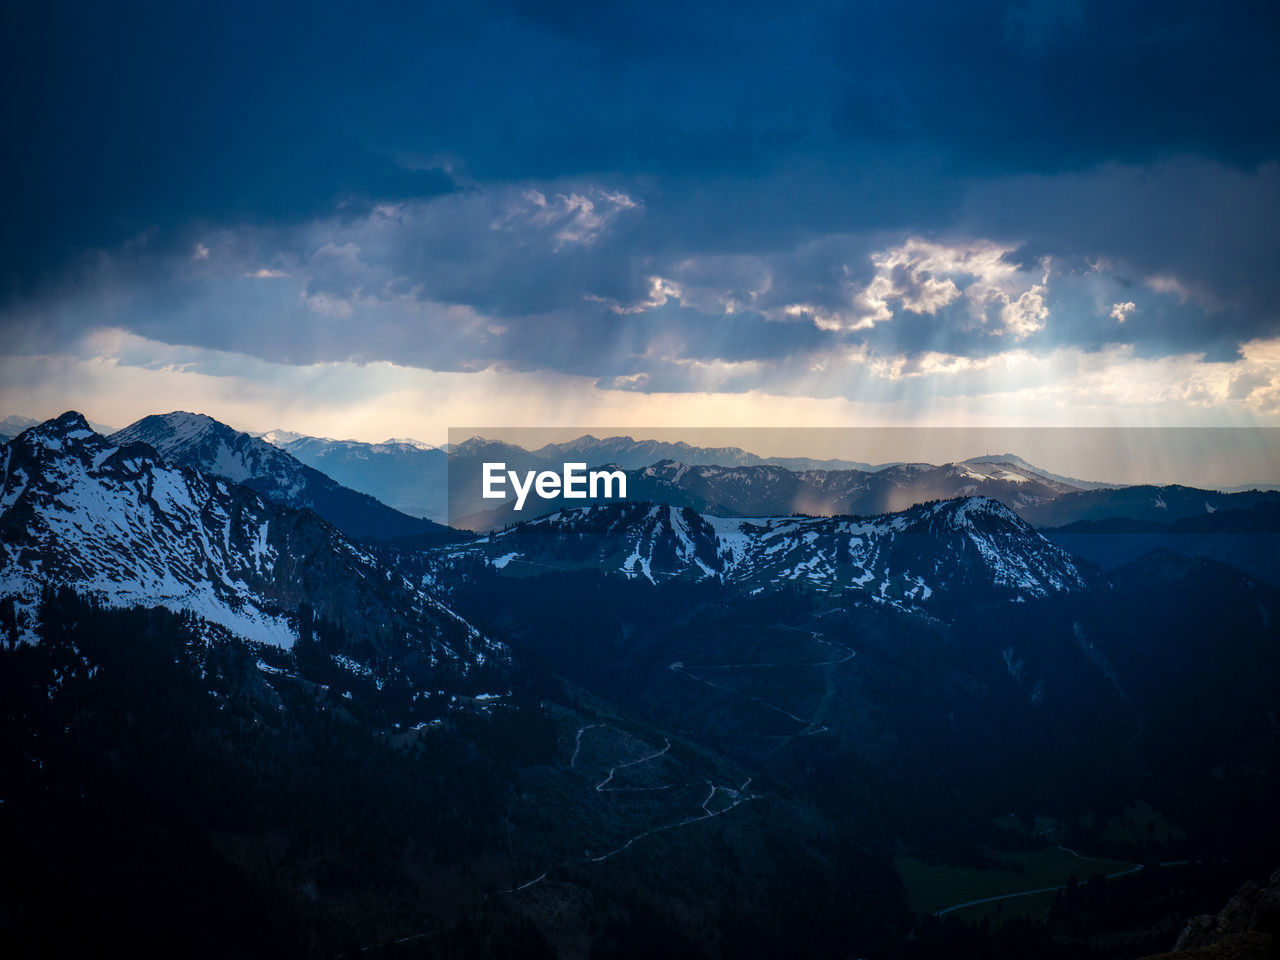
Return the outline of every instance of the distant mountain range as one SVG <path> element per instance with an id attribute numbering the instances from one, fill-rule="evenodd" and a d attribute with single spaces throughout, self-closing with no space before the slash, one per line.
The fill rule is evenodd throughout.
<path id="1" fill-rule="evenodd" d="M 745 466 L 774 465 L 793 470 L 811 470 L 815 469 L 875 471 L 893 464 L 872 465 L 864 462 L 841 459 L 817 459 L 801 457 L 762 457 L 738 447 L 702 447 L 679 441 L 636 440 L 627 436 L 600 438 L 588 434 L 569 441 L 548 444 L 533 451 L 534 455 L 544 460 L 560 462 L 578 460 L 586 462 L 589 467 L 613 463 L 626 469 L 638 469 L 667 459 L 691 465 Z"/>
<path id="2" fill-rule="evenodd" d="M 262 435 L 261 439 L 349 488 L 368 494 L 399 511 L 411 516 L 445 522 L 448 516 L 447 487 L 448 454 L 444 450 L 411 439 L 390 439 L 382 443 L 373 443 L 312 437 L 276 430 Z"/>
<path id="3" fill-rule="evenodd" d="M 1019 512 L 1036 527 L 1058 527 L 1083 521 L 1097 521 L 1115 518 L 1126 518 L 1137 521 L 1166 523 L 1182 519 L 1210 515 L 1217 511 L 1245 509 L 1264 502 L 1280 503 L 1280 491 L 1260 489 L 1228 493 L 1178 485 L 1148 485 L 1144 484 L 1111 489 L 1068 492 L 1051 500 L 1027 505 Z"/>
<path id="4" fill-rule="evenodd" d="M 404 547 L 425 548 L 466 538 L 437 521 L 466 530 L 490 531 L 582 503 L 531 498 L 523 512 L 478 496 L 481 463 L 499 460 L 520 471 L 552 469 L 573 458 L 592 466 L 615 465 L 628 471 L 628 500 L 690 508 L 709 517 L 876 516 L 934 500 L 981 496 L 998 499 L 1035 527 L 1050 531 L 1052 539 L 1107 567 L 1128 561 L 1155 547 L 1235 561 L 1270 583 L 1280 581 L 1265 538 L 1243 530 L 1176 529 L 1087 528 L 1075 526 L 1116 519 L 1160 526 L 1280 501 L 1280 492 L 1269 488 L 1224 492 L 1173 485 L 1113 485 L 1056 474 L 1012 454 L 985 455 L 942 465 L 921 463 L 869 464 L 856 461 L 761 457 L 736 447 L 713 447 L 587 435 L 530 451 L 509 442 L 473 437 L 450 448 L 393 438 L 379 444 L 311 437 L 278 429 L 255 437 L 199 414 L 174 413 L 146 418 L 112 435 L 116 441 L 150 443 L 170 461 L 248 485 L 276 503 L 311 509 L 355 539 L 399 541 Z M 33 421 L 13 416 L 0 425 L 19 430 Z M 1230 522 L 1223 516 L 1207 526 Z"/>
<path id="5" fill-rule="evenodd" d="M 421 527 L 398 513 L 445 522 L 464 529 L 491 530 L 576 505 L 562 500 L 531 500 L 522 512 L 478 498 L 481 463 L 500 460 L 518 471 L 552 469 L 576 457 L 590 466 L 617 465 L 628 472 L 628 499 L 688 507 L 706 515 L 733 517 L 876 515 L 939 499 L 984 495 L 1002 501 L 1034 526 L 1058 529 L 1074 523 L 1117 517 L 1161 523 L 1280 500 L 1280 491 L 1264 489 L 1228 493 L 1173 485 L 1118 485 L 1060 475 L 1038 467 L 1013 454 L 986 455 L 941 465 L 921 463 L 869 464 L 854 461 L 795 458 L 764 458 L 735 447 L 710 448 L 621 437 L 598 438 L 588 435 L 530 451 L 509 442 L 474 437 L 451 447 L 436 447 L 413 440 L 390 439 L 379 444 L 311 437 L 277 429 L 255 439 L 220 425 L 209 446 L 193 457 L 188 440 L 178 444 L 187 463 L 244 481 L 281 501 L 299 505 L 299 464 L 325 475 L 324 481 L 310 474 L 310 505 L 356 537 L 407 538 L 423 547 L 448 534 L 438 527 Z M 175 452 L 162 426 L 139 435 Z M 266 455 L 263 446 L 276 448 L 297 463 Z M 381 502 L 356 504 L 355 490 Z M 347 491 L 336 496 L 329 479 Z M 203 419 L 206 434 L 217 422 Z M 219 442 L 237 453 L 219 453 Z"/>

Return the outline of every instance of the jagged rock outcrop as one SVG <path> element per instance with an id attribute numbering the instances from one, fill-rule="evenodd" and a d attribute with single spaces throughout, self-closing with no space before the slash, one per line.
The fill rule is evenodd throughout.
<path id="1" fill-rule="evenodd" d="M 1200 958 L 1228 958 L 1232 960 L 1258 960 L 1280 957 L 1280 869 L 1276 869 L 1265 885 L 1246 882 L 1217 915 L 1200 915 L 1188 922 L 1175 943 L 1173 952 L 1161 956 L 1181 960 Z"/>

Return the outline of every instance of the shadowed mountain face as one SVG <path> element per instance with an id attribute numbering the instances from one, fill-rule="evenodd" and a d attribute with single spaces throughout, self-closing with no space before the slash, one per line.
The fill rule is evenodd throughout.
<path id="1" fill-rule="evenodd" d="M 788 782 L 881 836 L 886 829 L 909 850 L 946 851 L 947 863 L 974 865 L 955 845 L 963 837 L 1021 848 L 990 825 L 999 810 L 1058 810 L 1075 824 L 1059 838 L 1067 847 L 1132 863 L 1218 856 L 1249 859 L 1280 773 L 1280 735 L 1272 719 L 1280 707 L 1280 594 L 1228 566 L 1164 552 L 1106 574 L 1069 556 L 997 501 L 966 497 L 868 518 L 717 518 L 663 505 L 630 504 L 582 508 L 531 521 L 460 547 L 417 556 L 422 582 L 444 588 L 460 609 L 593 692 L 652 722 L 668 724 L 776 781 Z M 1143 835 L 1112 845 L 1068 811 L 1123 808 L 1136 798 L 1151 802 L 1195 839 L 1174 847 Z M 979 896 L 959 882 L 953 905 Z"/>
<path id="2" fill-rule="evenodd" d="M 453 534 L 437 523 L 403 514 L 370 496 L 348 488 L 261 439 L 237 431 L 207 416 L 177 412 L 147 417 L 110 436 L 113 443 L 124 444 L 139 442 L 152 446 L 170 462 L 248 486 L 275 503 L 312 510 L 353 539 L 384 540 L 407 536 L 437 536 L 446 541 Z"/>
<path id="3" fill-rule="evenodd" d="M 1026 519 L 1037 527 L 1059 527 L 1074 523 L 1122 518 L 1131 521 L 1162 523 L 1209 515 L 1220 510 L 1244 510 L 1261 503 L 1280 504 L 1280 490 L 1254 490 L 1227 493 L 1177 485 L 1138 485 L 1128 487 L 1067 493 L 1051 501 L 1030 505 L 1023 512 Z"/>
<path id="4" fill-rule="evenodd" d="M 621 715 L 595 698 L 552 681 L 534 697 L 432 698 L 437 719 L 423 723 L 395 707 L 395 685 L 359 677 L 316 650 L 264 651 L 162 609 L 107 610 L 61 590 L 41 599 L 38 643 L 0 647 L 0 778 L 5 790 L 0 829 L 6 855 L 0 937 L 6 956 L 75 956 L 105 942 L 126 942 L 137 956 L 325 958 L 339 956 L 566 957 L 646 955 L 776 957 L 793 948 L 817 957 L 837 938 L 878 953 L 907 919 L 890 865 L 866 850 L 866 838 L 777 785 L 753 786 L 750 774 L 697 744 Z"/>
<path id="5" fill-rule="evenodd" d="M 1154 551 L 1165 550 L 1189 557 L 1204 557 L 1230 564 L 1274 587 L 1280 588 L 1280 501 L 1254 498 L 1251 494 L 1238 494 L 1226 502 L 1231 506 L 1204 513 L 1178 517 L 1165 522 L 1117 516 L 1094 520 L 1082 520 L 1059 527 L 1041 529 L 1046 537 L 1078 556 L 1109 569 L 1133 562 Z"/>

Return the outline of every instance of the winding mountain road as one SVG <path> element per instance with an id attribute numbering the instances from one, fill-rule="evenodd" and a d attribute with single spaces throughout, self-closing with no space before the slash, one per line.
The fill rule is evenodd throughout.
<path id="1" fill-rule="evenodd" d="M 753 778 L 749 778 L 737 788 L 713 784 L 710 780 L 705 781 L 709 791 L 700 806 L 701 814 L 687 816 L 679 820 L 657 826 L 634 835 L 618 846 L 602 854 L 569 861 L 557 866 L 561 867 L 573 864 L 600 863 L 622 853 L 639 841 L 659 833 L 705 821 L 722 815 L 759 795 L 746 792 Z M 597 793 L 644 791 L 663 791 L 686 785 L 672 783 L 646 787 L 609 787 L 618 771 L 658 759 L 671 751 L 670 738 L 664 738 L 664 747 L 637 759 L 616 764 L 609 769 L 606 777 L 595 784 L 593 790 Z M 495 895 L 508 895 L 517 893 L 539 884 L 559 867 L 551 866 L 533 879 L 504 890 L 497 891 Z M 607 728 L 608 724 L 594 723 L 581 726 L 575 733 L 575 746 L 568 766 L 574 769 L 581 751 L 583 734 L 592 729 Z M 731 800 L 727 806 L 713 809 L 711 805 L 717 794 L 722 792 Z"/>
<path id="2" fill-rule="evenodd" d="M 1011 893 L 976 899 L 953 905 L 936 912 L 934 915 L 939 917 L 967 907 L 988 903 L 1057 891 L 1065 889 L 1069 884 L 1063 884 L 1019 891 Z M 1143 869 L 1143 865 L 1137 864 L 1117 872 L 1105 876 L 1109 880 L 1134 873 Z"/>
<path id="3" fill-rule="evenodd" d="M 606 786 L 612 781 L 615 774 L 619 769 L 635 766 L 648 761 L 656 759 L 666 754 L 670 749 L 671 745 L 669 739 L 664 738 L 664 747 L 658 751 L 635 760 L 616 765 L 610 769 L 606 777 L 595 785 L 595 790 L 599 792 L 616 791 L 637 788 L 610 788 Z M 645 788 L 648 789 L 663 789 L 668 788 L 672 785 L 662 788 Z"/>
<path id="4" fill-rule="evenodd" d="M 598 723 L 581 726 L 578 730 L 575 737 L 575 747 L 569 763 L 570 768 L 575 767 L 577 759 L 581 749 L 581 741 L 583 733 L 588 730 L 603 725 Z"/>
<path id="5" fill-rule="evenodd" d="M 1067 889 L 1068 883 L 1057 885 L 1049 886 L 975 899 L 956 904 L 935 912 L 935 916 L 942 916 L 972 906 Z M 1102 863 L 1116 863 L 1121 861 L 1086 856 L 1057 843 L 1056 848 L 1084 861 Z M 1109 880 L 1136 873 L 1144 869 L 1144 864 L 1128 864 L 1124 869 L 1105 875 L 1105 879 Z M 1189 864 L 1191 860 L 1164 861 L 1156 865 L 1163 867 L 1180 866 Z M 1056 827 L 1043 832 L 1042 835 L 1052 832 Z"/>
<path id="6" fill-rule="evenodd" d="M 835 694 L 834 667 L 849 661 L 857 654 L 853 649 L 821 637 L 817 631 L 803 630 L 813 636 L 816 641 L 833 649 L 833 659 L 803 663 L 765 662 L 727 663 L 686 665 L 682 660 L 671 663 L 668 669 L 716 689 L 751 700 L 800 724 L 801 728 L 793 734 L 781 736 L 779 744 L 770 752 L 777 752 L 798 737 L 819 734 L 831 729 L 822 722 Z M 806 719 L 755 695 L 743 692 L 712 681 L 691 671 L 700 670 L 778 668 L 781 667 L 825 667 L 824 690 L 812 714 Z M 844 656 L 835 656 L 842 651 Z"/>

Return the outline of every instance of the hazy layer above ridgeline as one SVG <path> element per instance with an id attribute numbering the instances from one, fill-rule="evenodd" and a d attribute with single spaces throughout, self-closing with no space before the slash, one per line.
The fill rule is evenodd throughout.
<path id="1" fill-rule="evenodd" d="M 691 465 L 740 466 L 774 465 L 793 470 L 809 470 L 814 469 L 876 471 L 894 465 L 890 463 L 877 464 L 843 459 L 819 459 L 804 457 L 764 457 L 735 446 L 703 447 L 679 441 L 636 440 L 628 436 L 596 437 L 588 434 L 569 441 L 547 444 L 532 451 L 539 458 L 550 461 L 584 460 L 589 466 L 615 464 L 625 469 L 639 469 L 667 459 Z"/>

